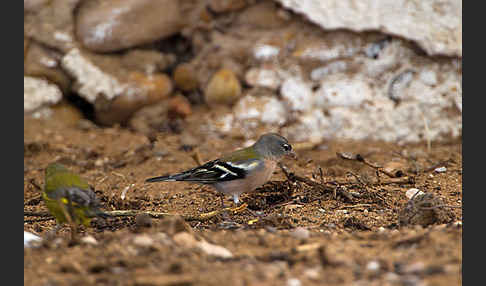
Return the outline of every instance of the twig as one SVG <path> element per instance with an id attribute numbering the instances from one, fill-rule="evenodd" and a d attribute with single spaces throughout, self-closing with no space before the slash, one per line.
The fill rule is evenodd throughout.
<path id="1" fill-rule="evenodd" d="M 46 212 L 38 212 L 24 211 L 24 216 L 28 216 L 45 217 L 51 217 L 53 220 L 54 218 L 50 213 Z"/>
<path id="2" fill-rule="evenodd" d="M 152 217 L 157 218 L 161 218 L 171 216 L 175 216 L 175 214 L 174 214 L 159 212 L 145 211 L 131 210 L 115 210 L 111 211 L 106 211 L 105 213 L 111 216 L 116 217 L 132 216 L 136 216 L 140 214 L 146 214 L 151 216 Z"/>
<path id="3" fill-rule="evenodd" d="M 39 222 L 48 221 L 54 219 L 54 217 L 49 217 L 45 218 L 34 219 L 28 220 L 24 220 L 24 223 L 32 223 Z"/>
<path id="4" fill-rule="evenodd" d="M 141 214 L 146 214 L 152 217 L 156 218 L 160 218 L 176 216 L 181 216 L 184 220 L 189 221 L 204 221 L 214 217 L 226 211 L 234 212 L 238 212 L 244 210 L 247 206 L 245 203 L 240 206 L 235 208 L 228 207 L 221 209 L 193 216 L 194 215 L 184 215 L 174 214 L 162 212 L 146 211 L 130 210 L 121 210 L 107 211 L 106 213 L 112 216 L 135 216 Z"/>
<path id="5" fill-rule="evenodd" d="M 343 153 L 337 152 L 337 156 L 343 159 L 348 160 L 353 160 L 364 163 L 366 165 L 374 169 L 375 169 L 391 178 L 395 178 L 396 176 L 386 171 L 381 167 L 373 164 L 371 163 L 362 156 L 363 155 L 357 154 L 355 155 L 347 153 Z"/>
<path id="6" fill-rule="evenodd" d="M 347 206 L 342 206 L 341 209 L 350 208 L 368 207 L 370 207 L 373 205 L 369 204 L 363 203 L 365 204 L 359 204 Z"/>
<path id="7" fill-rule="evenodd" d="M 35 181 L 35 179 L 31 179 L 30 178 L 29 183 L 34 186 L 37 190 L 42 191 L 42 189 Z"/>
<path id="8" fill-rule="evenodd" d="M 120 173 L 113 171 L 112 170 L 112 174 L 122 178 L 123 180 L 127 181 L 126 176 Z"/>
<path id="9" fill-rule="evenodd" d="M 40 195 L 38 196 L 33 198 L 29 200 L 25 203 L 24 202 L 24 206 L 27 205 L 38 205 L 42 199 L 42 196 Z"/>

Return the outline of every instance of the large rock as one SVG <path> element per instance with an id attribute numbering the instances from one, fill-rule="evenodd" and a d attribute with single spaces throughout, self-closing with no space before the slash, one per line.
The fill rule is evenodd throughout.
<path id="1" fill-rule="evenodd" d="M 244 90 L 242 97 L 233 108 L 232 114 L 220 113 L 218 118 L 208 120 L 213 130 L 230 135 L 237 133 L 245 133 L 258 127 L 276 129 L 293 141 L 320 141 L 324 139 L 343 138 L 357 140 L 379 140 L 402 143 L 441 140 L 460 137 L 462 133 L 462 64 L 459 57 L 429 57 L 408 41 L 381 33 L 357 33 L 345 30 L 327 31 L 305 21 L 296 21 L 293 14 L 288 27 L 263 31 L 255 28 L 245 27 L 246 34 L 260 37 L 248 48 L 251 65 L 247 66 L 244 74 L 245 81 L 250 87 Z M 267 104 L 258 102 L 265 98 L 272 98 L 275 102 L 271 106 L 281 106 L 280 112 L 266 110 L 262 113 L 259 107 Z M 222 45 L 214 57 L 226 54 L 232 48 Z M 225 38 L 231 40 L 231 30 L 225 34 Z M 270 115 L 271 122 L 263 119 Z"/>
<path id="2" fill-rule="evenodd" d="M 94 105 L 96 119 L 100 124 L 107 125 L 111 125 L 117 123 L 126 123 L 134 112 L 146 105 L 155 103 L 167 98 L 173 89 L 172 83 L 170 79 L 167 75 L 160 73 L 147 74 L 140 72 L 126 69 L 118 56 L 98 55 L 77 49 L 73 49 L 64 56 L 61 62 L 63 68 L 75 79 L 74 89 L 83 98 Z"/>
<path id="3" fill-rule="evenodd" d="M 60 61 L 63 55 L 56 50 L 47 48 L 45 45 L 41 45 L 31 39 L 26 50 L 24 60 L 24 75 L 29 76 L 46 79 L 59 86 L 61 90 L 65 93 L 69 91 L 71 84 L 71 80 L 65 71 L 60 66 Z"/>
<path id="4" fill-rule="evenodd" d="M 74 18 L 73 20 L 74 11 L 79 1 L 80 0 L 24 0 L 24 34 L 46 45 L 60 50 L 66 52 L 76 46 L 74 39 Z"/>
<path id="5" fill-rule="evenodd" d="M 78 10 L 76 22 L 76 34 L 79 41 L 89 50 L 99 52 L 111 52 L 153 42 L 172 35 L 180 31 L 183 27 L 184 19 L 180 13 L 179 5 L 179 1 L 163 0 L 156 1 L 146 0 L 111 0 L 107 1 L 84 1 Z"/>
<path id="6" fill-rule="evenodd" d="M 328 30 L 341 29 L 347 29 L 359 32 L 364 31 L 377 30 L 387 34 L 397 35 L 416 42 L 431 55 L 439 54 L 462 57 L 462 0 L 441 0 L 425 1 L 403 0 L 330 0 L 326 1 L 312 0 L 276 0 L 286 7 L 296 12 L 304 14 L 309 20 Z"/>
<path id="7" fill-rule="evenodd" d="M 62 93 L 58 87 L 54 84 L 52 84 L 47 81 L 43 79 L 26 76 L 24 76 L 24 113 L 30 113 L 38 110 L 39 108 L 57 103 L 62 99 Z"/>

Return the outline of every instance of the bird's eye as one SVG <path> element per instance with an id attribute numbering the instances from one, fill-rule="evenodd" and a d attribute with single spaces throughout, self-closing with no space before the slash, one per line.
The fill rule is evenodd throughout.
<path id="1" fill-rule="evenodd" d="M 291 145 L 287 144 L 283 144 L 283 149 L 286 151 L 291 151 L 292 148 Z"/>

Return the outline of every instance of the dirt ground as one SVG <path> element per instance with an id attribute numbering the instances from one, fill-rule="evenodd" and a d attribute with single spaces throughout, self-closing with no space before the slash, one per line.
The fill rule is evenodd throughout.
<path id="1" fill-rule="evenodd" d="M 233 285 L 462 285 L 462 144 L 460 140 L 446 143 L 399 145 L 380 142 L 357 142 L 329 141 L 317 146 L 296 145 L 298 160 L 285 159 L 283 163 L 291 174 L 287 177 L 279 167 L 270 181 L 252 194 L 244 194 L 241 198 L 248 206 L 248 210 L 216 215 L 207 219 L 197 219 L 197 215 L 221 209 L 220 196 L 209 187 L 180 183 L 143 183 L 147 178 L 183 170 L 197 165 L 192 155 L 198 153 L 202 161 L 208 161 L 243 145 L 243 140 L 213 136 L 187 128 L 180 134 L 160 133 L 154 139 L 121 127 L 101 128 L 87 124 L 74 124 L 24 117 L 24 215 L 24 229 L 43 237 L 56 225 L 52 218 L 31 215 L 48 211 L 40 197 L 46 164 L 56 161 L 62 163 L 88 180 L 98 195 L 105 211 L 124 210 L 150 211 L 173 214 L 159 218 L 143 216 L 119 216 L 93 220 L 92 227 L 80 229 L 80 237 L 91 237 L 95 240 L 70 244 L 70 227 L 65 225 L 54 238 L 36 248 L 24 248 L 24 285 L 219 285 L 226 283 Z M 418 202 L 402 211 L 407 205 L 406 190 L 416 188 L 433 197 L 427 202 Z M 200 247 L 202 241 L 225 248 L 224 253 L 212 253 Z M 365 160 L 344 159 L 359 153 Z M 439 167 L 447 167 L 445 172 L 434 171 Z M 235 206 L 227 197 L 226 205 Z M 383 166 L 379 170 L 369 165 Z M 191 119 L 197 121 L 197 113 Z"/>

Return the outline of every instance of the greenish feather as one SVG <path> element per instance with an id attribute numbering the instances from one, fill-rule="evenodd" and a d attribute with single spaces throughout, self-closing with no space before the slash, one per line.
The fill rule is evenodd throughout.
<path id="1" fill-rule="evenodd" d="M 251 145 L 250 147 L 244 148 L 236 151 L 232 153 L 226 155 L 221 158 L 222 161 L 229 162 L 235 162 L 235 163 L 243 161 L 250 159 L 258 159 L 261 157 Z"/>

